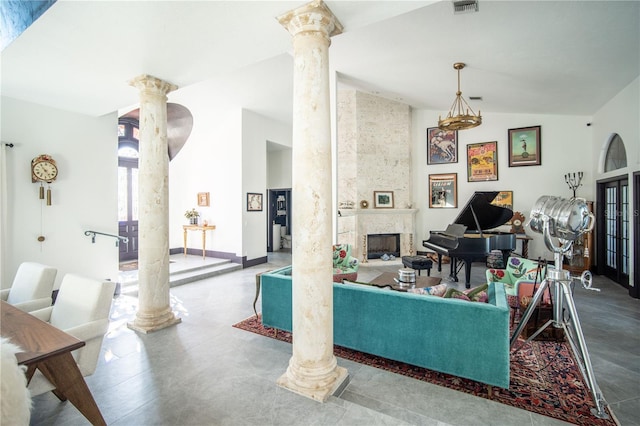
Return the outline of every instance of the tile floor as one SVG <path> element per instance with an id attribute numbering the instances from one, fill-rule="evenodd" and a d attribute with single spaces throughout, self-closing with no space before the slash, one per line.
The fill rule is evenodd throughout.
<path id="1" fill-rule="evenodd" d="M 565 424 L 553 419 L 341 359 L 337 363 L 349 370 L 350 382 L 343 394 L 321 404 L 275 386 L 276 379 L 285 372 L 292 351 L 289 344 L 233 328 L 233 324 L 253 314 L 252 304 L 255 293 L 255 274 L 292 263 L 289 252 L 269 253 L 268 263 L 170 289 L 172 302 L 183 323 L 148 335 L 138 334 L 126 328 L 126 322 L 134 317 L 136 299 L 126 294 L 115 298 L 111 328 L 105 339 L 97 371 L 87 381 L 108 425 L 461 425 L 548 425 Z M 640 425 L 640 300 L 629 298 L 625 289 L 603 277 L 595 276 L 594 286 L 603 289 L 600 293 L 588 291 L 576 285 L 574 297 L 598 383 L 605 397 L 622 425 Z M 31 425 L 81 425 L 87 422 L 71 404 L 59 402 L 52 393 L 35 397 Z M 358 279 L 370 280 L 382 272 L 397 272 L 400 264 L 379 261 L 361 265 Z M 472 281 L 477 284 L 484 280 L 484 265 L 478 264 L 472 268 Z M 172 268 L 178 268 L 186 260 L 180 255 L 173 258 Z"/>

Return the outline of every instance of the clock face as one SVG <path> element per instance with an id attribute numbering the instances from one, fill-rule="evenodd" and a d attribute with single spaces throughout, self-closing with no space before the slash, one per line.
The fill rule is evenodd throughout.
<path id="1" fill-rule="evenodd" d="M 32 170 L 33 174 L 37 179 L 42 181 L 51 182 L 56 179 L 58 172 L 57 168 L 54 164 L 45 161 L 41 161 L 34 165 Z"/>

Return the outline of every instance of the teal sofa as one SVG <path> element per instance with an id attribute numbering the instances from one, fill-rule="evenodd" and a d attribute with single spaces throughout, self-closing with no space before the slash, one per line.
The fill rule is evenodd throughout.
<path id="1" fill-rule="evenodd" d="M 489 283 L 487 303 L 472 302 L 396 291 L 359 284 L 326 283 L 333 286 L 334 318 L 334 344 L 359 351 L 504 388 L 509 388 L 510 365 L 509 328 L 509 311 L 503 285 L 499 283 Z M 261 274 L 262 298 L 262 321 L 265 326 L 292 332 L 292 285 L 291 266 Z"/>

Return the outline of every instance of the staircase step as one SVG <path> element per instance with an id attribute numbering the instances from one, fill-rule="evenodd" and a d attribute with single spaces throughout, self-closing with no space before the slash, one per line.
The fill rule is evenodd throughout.
<path id="1" fill-rule="evenodd" d="M 181 285 L 227 273 L 242 269 L 242 265 L 229 262 L 212 266 L 207 266 L 194 269 L 185 270 L 173 273 L 170 276 L 170 287 L 175 287 Z"/>
<path id="2" fill-rule="evenodd" d="M 174 287 L 182 285 L 242 269 L 242 265 L 234 263 L 226 259 L 207 259 L 207 262 L 203 264 L 196 264 L 188 262 L 184 265 L 179 262 L 172 262 L 170 268 L 169 283 L 170 287 Z M 120 284 L 120 293 L 125 295 L 137 297 L 138 293 L 138 282 L 137 277 Z"/>

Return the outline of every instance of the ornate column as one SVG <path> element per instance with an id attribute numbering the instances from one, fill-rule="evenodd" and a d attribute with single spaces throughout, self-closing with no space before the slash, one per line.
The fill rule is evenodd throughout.
<path id="1" fill-rule="evenodd" d="M 176 318 L 170 307 L 169 280 L 169 246 L 168 179 L 167 106 L 167 94 L 178 87 L 149 75 L 142 75 L 131 80 L 129 84 L 140 90 L 139 149 L 139 252 L 138 258 L 139 268 L 139 305 L 135 320 L 128 324 L 129 328 L 146 333 L 158 330 L 180 322 L 181 318 Z"/>
<path id="2" fill-rule="evenodd" d="M 295 216 L 293 223 L 293 277 L 293 352 L 287 371 L 278 380 L 279 385 L 304 396 L 323 402 L 341 386 L 348 376 L 347 370 L 338 366 L 333 351 L 332 223 L 331 129 L 330 116 L 328 51 L 331 36 L 342 33 L 342 26 L 326 5 L 321 0 L 317 0 L 278 17 L 279 22 L 292 34 L 294 53 L 293 144 L 292 153 L 292 175 L 293 209 Z"/>

